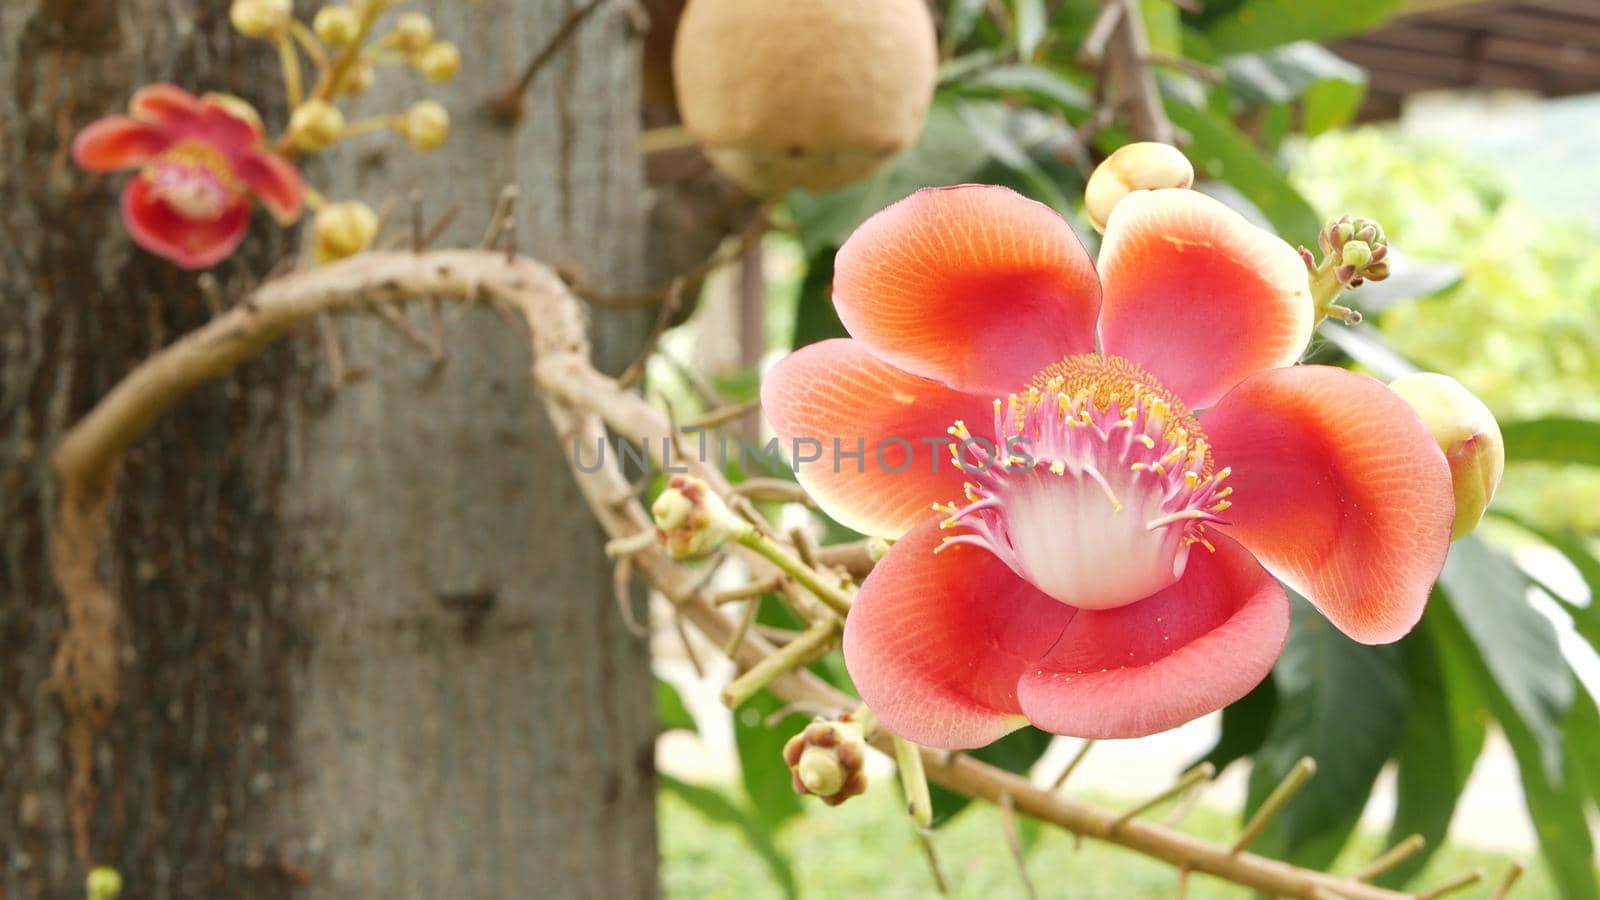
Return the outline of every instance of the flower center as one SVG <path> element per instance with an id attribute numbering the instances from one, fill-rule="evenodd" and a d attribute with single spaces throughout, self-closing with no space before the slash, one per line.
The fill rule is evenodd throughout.
<path id="1" fill-rule="evenodd" d="M 1231 470 L 1214 471 L 1209 445 L 1198 422 L 1179 399 L 1150 373 L 1121 357 L 1087 354 L 1068 358 L 1039 372 L 1026 389 L 995 401 L 994 441 L 974 437 L 963 421 L 951 426 L 952 455 L 972 479 L 965 484 L 965 503 L 936 504 L 935 509 L 946 514 L 944 544 L 966 543 L 987 549 L 1039 589 L 1062 602 L 1083 609 L 1108 609 L 1136 602 L 1176 582 L 1184 573 L 1190 549 L 1196 543 L 1212 550 L 1204 529 L 1230 506 L 1231 487 L 1220 486 Z"/>
<path id="2" fill-rule="evenodd" d="M 215 147 L 196 141 L 183 141 L 166 150 L 146 167 L 142 174 L 149 183 L 155 196 L 184 218 L 196 221 L 215 221 L 227 211 L 244 188 L 234 176 L 226 158 Z"/>

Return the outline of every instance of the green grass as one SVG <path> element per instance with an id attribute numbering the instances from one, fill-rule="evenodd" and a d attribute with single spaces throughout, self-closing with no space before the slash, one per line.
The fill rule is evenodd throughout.
<path id="1" fill-rule="evenodd" d="M 893 789 L 877 789 L 834 809 L 808 802 L 807 814 L 787 823 L 777 841 L 791 857 L 803 896 L 811 898 L 925 898 L 936 895 L 928 869 Z M 734 829 L 710 823 L 676 796 L 662 794 L 659 814 L 663 885 L 666 897 L 702 900 L 781 897 L 767 869 Z M 1176 876 L 1171 868 L 1123 849 L 1088 840 L 1075 849 L 1073 836 L 1055 829 L 1043 829 L 1029 854 L 1028 869 L 1041 897 L 1077 900 L 1138 900 L 1173 897 Z M 999 811 L 976 804 L 937 833 L 935 844 L 954 897 L 993 900 L 1025 896 L 1001 829 Z M 1472 868 L 1483 867 L 1490 877 L 1477 889 L 1449 895 L 1453 898 L 1487 898 L 1511 861 L 1510 855 L 1449 845 L 1439 852 L 1411 889 L 1423 889 Z M 1182 827 L 1195 834 L 1223 842 L 1238 832 L 1234 815 L 1202 806 L 1187 817 Z M 1546 873 L 1536 859 L 1511 896 L 1517 900 L 1540 900 L 1557 896 Z M 1382 836 L 1363 832 L 1350 844 L 1335 871 L 1349 871 L 1382 850 Z M 1251 893 L 1204 876 L 1191 878 L 1189 898 L 1249 898 Z M 1119 807 L 1127 803 L 1097 796 L 1096 801 Z"/>

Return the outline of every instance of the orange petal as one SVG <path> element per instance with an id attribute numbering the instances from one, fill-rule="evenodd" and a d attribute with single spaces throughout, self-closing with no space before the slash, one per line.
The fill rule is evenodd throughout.
<path id="1" fill-rule="evenodd" d="M 763 380 L 762 402 L 785 458 L 794 461 L 797 479 L 825 510 L 842 524 L 864 533 L 896 538 L 921 521 L 940 518 L 930 505 L 960 498 L 966 475 L 950 458 L 948 428 L 959 418 L 974 426 L 993 422 L 991 401 L 903 371 L 872 356 L 858 340 L 838 339 L 807 346 L 779 362 Z"/>
<path id="2" fill-rule="evenodd" d="M 1002 394 L 1022 388 L 1040 369 L 1065 357 L 1094 350 L 1094 319 L 1101 295 L 1093 265 L 1075 234 L 1057 212 L 1001 186 L 968 185 L 920 191 L 876 214 L 859 227 L 837 254 L 833 301 L 847 330 L 882 358 L 906 370 L 967 390 Z"/>
<path id="3" fill-rule="evenodd" d="M 79 132 L 73 143 L 72 156 L 77 165 L 90 172 L 107 172 L 142 166 L 169 146 L 171 141 L 166 132 L 157 126 L 123 116 L 111 116 L 92 123 Z"/>
<path id="4" fill-rule="evenodd" d="M 168 83 L 158 83 L 144 87 L 134 94 L 130 102 L 130 111 L 138 119 L 160 125 L 185 125 L 203 117 L 204 109 L 200 101 L 187 91 Z"/>
<path id="5" fill-rule="evenodd" d="M 263 151 L 251 151 L 243 154 L 235 164 L 235 171 L 280 223 L 289 224 L 296 220 L 302 211 L 304 188 L 301 174 L 295 166 L 276 154 Z"/>
<path id="6" fill-rule="evenodd" d="M 168 259 L 185 269 L 202 269 L 216 264 L 232 253 L 242 241 L 246 233 L 249 219 L 249 203 L 242 195 L 217 220 L 207 221 L 184 218 L 151 193 L 146 179 L 137 177 L 130 181 L 124 192 L 122 205 L 124 220 L 135 242 L 150 252 Z"/>
<path id="7" fill-rule="evenodd" d="M 1404 636 L 1420 618 L 1431 586 L 1443 565 L 1450 538 L 1454 504 L 1449 466 L 1425 427 L 1404 400 L 1373 378 L 1328 366 L 1302 366 L 1261 372 L 1243 381 L 1202 418 L 1217 464 L 1231 467 L 1232 507 L 1223 514 L 1226 531 L 1254 553 L 1271 572 L 1309 600 L 1348 636 L 1365 643 L 1386 643 Z"/>
<path id="8" fill-rule="evenodd" d="M 1018 677 L 1049 648 L 1073 616 L 1073 610 L 1039 592 L 986 550 L 955 544 L 936 552 L 943 535 L 936 521 L 927 521 L 899 540 L 866 580 L 846 620 L 843 648 L 848 670 L 863 700 L 890 732 L 926 746 L 954 749 L 982 746 L 1023 725 L 1017 695 Z"/>
<path id="9" fill-rule="evenodd" d="M 1213 554 L 1196 547 L 1180 581 L 1139 602 L 1109 610 L 1079 611 L 1049 653 L 1022 676 L 1018 690 L 1022 709 L 1031 722 L 1045 731 L 1085 738 L 1133 738 L 1164 731 L 1221 708 L 1244 696 L 1269 674 L 1284 645 L 1291 617 L 1285 590 L 1239 544 L 1215 534 Z"/>
<path id="10" fill-rule="evenodd" d="M 1167 189 L 1134 192 L 1118 203 L 1111 214 L 1098 262 L 1105 293 L 1098 326 L 1105 353 L 1127 357 L 1150 371 L 1195 410 L 1211 406 L 1234 385 L 1255 371 L 1293 364 L 1309 342 L 1314 312 L 1305 265 L 1293 248 L 1218 201 L 1194 190 Z"/>

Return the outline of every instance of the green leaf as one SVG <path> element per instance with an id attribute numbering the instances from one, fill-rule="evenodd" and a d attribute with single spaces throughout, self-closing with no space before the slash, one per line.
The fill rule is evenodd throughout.
<path id="1" fill-rule="evenodd" d="M 1317 214 L 1280 171 L 1267 159 L 1228 121 L 1207 111 L 1170 99 L 1166 107 L 1172 121 L 1191 135 L 1188 152 L 1192 162 L 1207 176 L 1231 184 L 1255 205 L 1285 240 L 1292 244 L 1315 246 L 1320 224 Z"/>
<path id="2" fill-rule="evenodd" d="M 1032 727 L 1024 727 L 982 748 L 968 751 L 967 755 L 1017 774 L 1027 774 L 1048 748 L 1053 736 Z M 929 784 L 934 814 L 934 827 L 942 827 L 971 802 L 970 797 L 947 790 L 935 784 Z"/>
<path id="3" fill-rule="evenodd" d="M 1459 285 L 1464 275 L 1464 269 L 1459 263 L 1447 261 L 1428 261 L 1415 259 L 1392 245 L 1386 260 L 1391 270 L 1390 277 L 1378 282 L 1368 282 L 1358 289 L 1348 292 L 1341 302 L 1371 315 L 1393 308 L 1404 303 L 1432 296 Z"/>
<path id="4" fill-rule="evenodd" d="M 975 141 L 987 151 L 990 157 L 1021 177 L 1026 188 L 1025 193 L 1059 211 L 1069 209 L 1070 202 L 1038 162 L 1033 159 L 1024 145 L 1026 138 L 1012 133 L 1011 126 L 1023 124 L 1000 104 L 984 103 L 962 103 L 959 110 Z"/>
<path id="5" fill-rule="evenodd" d="M 1600 421 L 1568 417 L 1548 417 L 1543 418 L 1501 423 L 1508 462 L 1536 461 L 1600 466 Z"/>
<path id="6" fill-rule="evenodd" d="M 1284 651 L 1272 674 L 1278 689 L 1277 713 L 1264 745 L 1256 752 L 1249 783 L 1246 815 L 1253 812 L 1302 757 L 1311 756 L 1318 765 L 1317 774 L 1274 819 L 1252 848 L 1258 853 L 1320 868 L 1332 862 L 1354 828 L 1380 770 L 1399 744 L 1408 704 L 1407 688 L 1398 652 L 1394 646 L 1367 646 L 1349 639 L 1301 598 L 1295 597 L 1292 623 Z"/>
<path id="7" fill-rule="evenodd" d="M 676 729 L 697 730 L 697 724 L 685 705 L 676 689 L 669 683 L 659 678 L 655 678 L 656 711 L 658 724 L 664 729 Z"/>
<path id="8" fill-rule="evenodd" d="M 1387 381 L 1418 371 L 1420 368 L 1390 348 L 1381 331 L 1366 324 L 1347 326 L 1336 322 L 1328 321 L 1318 328 L 1317 334 L 1354 361 L 1369 369 L 1376 377 Z"/>
<path id="9" fill-rule="evenodd" d="M 1540 840 L 1540 850 L 1563 897 L 1572 900 L 1591 900 L 1600 895 L 1594 865 L 1594 850 L 1584 813 L 1583 794 L 1573 755 L 1561 753 L 1561 736 L 1557 734 L 1556 755 L 1563 758 L 1553 772 L 1547 769 L 1548 747 L 1541 747 L 1542 739 L 1522 716 L 1514 700 L 1481 652 L 1482 646 L 1458 612 L 1459 604 L 1443 603 L 1431 605 L 1423 623 L 1436 634 L 1441 655 L 1451 657 L 1445 669 L 1472 672 L 1477 693 L 1499 723 L 1517 761 L 1528 811 Z M 1569 689 L 1573 677 L 1567 673 Z"/>
<path id="10" fill-rule="evenodd" d="M 1153 51 L 1175 57 L 1183 56 L 1182 29 L 1178 6 L 1170 0 L 1140 0 L 1140 12 L 1146 29 L 1148 43 Z"/>
<path id="11" fill-rule="evenodd" d="M 1222 710 L 1220 733 L 1216 742 L 1206 755 L 1194 763 L 1211 763 L 1218 773 L 1234 761 L 1254 754 L 1266 740 L 1278 706 L 1278 693 L 1275 679 L 1269 677 L 1244 697 Z"/>
<path id="12" fill-rule="evenodd" d="M 1559 782 L 1562 769 L 1562 723 L 1574 698 L 1573 678 L 1563 658 L 1553 625 L 1527 602 L 1528 580 L 1510 559 L 1471 535 L 1454 542 L 1438 581 L 1501 694 L 1538 744 L 1546 778 Z"/>
<path id="13" fill-rule="evenodd" d="M 983 13 L 986 5 L 986 0 L 950 0 L 943 22 L 943 34 L 942 38 L 943 56 L 947 57 L 952 56 L 954 48 L 971 35 Z"/>
<path id="14" fill-rule="evenodd" d="M 1600 561 L 1590 551 L 1583 537 L 1570 530 L 1557 531 L 1543 527 L 1529 520 L 1500 509 L 1494 509 L 1493 514 L 1515 524 L 1534 535 L 1565 556 L 1586 582 L 1590 597 L 1588 605 L 1580 606 L 1557 594 L 1541 584 L 1541 588 L 1561 605 L 1572 618 L 1575 630 L 1593 646 L 1600 649 Z"/>
<path id="15" fill-rule="evenodd" d="M 1044 0 L 1015 0 L 1015 29 L 1019 59 L 1025 62 L 1031 61 L 1047 33 L 1047 15 Z"/>
<path id="16" fill-rule="evenodd" d="M 1204 29 L 1207 36 L 1220 52 L 1232 53 L 1262 50 L 1302 40 L 1324 41 L 1366 31 L 1383 22 L 1400 10 L 1402 0 L 1246 0 L 1225 15 L 1210 21 Z"/>
<path id="17" fill-rule="evenodd" d="M 1397 756 L 1396 807 L 1389 836 L 1390 846 L 1413 834 L 1420 834 L 1427 840 L 1423 850 L 1381 877 L 1381 884 L 1399 888 L 1422 870 L 1430 856 L 1443 845 L 1460 795 L 1484 744 L 1487 720 L 1471 687 L 1471 674 L 1460 670 L 1456 660 L 1441 655 L 1431 630 L 1419 627 L 1398 645 L 1411 699 Z M 1432 603 L 1447 602 L 1437 596 Z"/>
<path id="18" fill-rule="evenodd" d="M 1301 41 L 1264 52 L 1226 56 L 1220 61 L 1230 87 L 1239 99 L 1249 105 L 1283 104 L 1301 100 L 1304 104 L 1303 127 L 1312 136 L 1348 123 L 1360 108 L 1367 80 L 1364 70 L 1343 60 L 1316 43 Z"/>
<path id="19" fill-rule="evenodd" d="M 766 864 L 785 897 L 798 898 L 799 891 L 790 860 L 776 845 L 767 831 L 748 813 L 714 790 L 686 783 L 665 774 L 657 774 L 660 787 L 676 795 L 710 821 L 732 827 L 740 832 L 750 846 Z"/>
<path id="20" fill-rule="evenodd" d="M 786 740 L 808 724 L 804 716 L 792 715 L 767 728 L 765 719 L 782 707 L 782 702 L 770 693 L 762 691 L 733 711 L 734 731 L 741 772 L 741 782 L 753 806 L 754 815 L 766 829 L 772 830 L 803 811 L 802 798 L 793 791 L 789 768 L 781 756 Z"/>
<path id="21" fill-rule="evenodd" d="M 800 289 L 796 310 L 793 344 L 794 349 L 832 338 L 841 338 L 849 336 L 839 319 L 832 301 L 832 285 L 834 270 L 834 251 L 830 248 L 810 258 Z"/>
<path id="22" fill-rule="evenodd" d="M 1595 752 L 1600 746 L 1600 713 L 1593 698 L 1585 691 L 1579 691 L 1567 724 L 1567 755 L 1572 761 L 1587 792 L 1591 806 L 1600 809 L 1600 752 Z"/>
<path id="23" fill-rule="evenodd" d="M 801 191 L 792 192 L 787 201 L 798 227 L 799 237 L 806 256 L 811 259 L 827 248 L 837 249 L 862 221 L 872 214 L 923 187 L 967 182 L 989 161 L 985 149 L 973 141 L 968 127 L 953 103 L 935 101 L 919 141 L 875 177 L 840 191 L 818 194 Z"/>
<path id="24" fill-rule="evenodd" d="M 953 90 L 965 96 L 1006 98 L 1020 95 L 1031 101 L 1069 113 L 1084 114 L 1093 107 L 1093 101 L 1089 91 L 1057 72 L 1043 65 L 1027 64 L 1017 64 L 991 67 L 980 71 L 952 86 Z"/>

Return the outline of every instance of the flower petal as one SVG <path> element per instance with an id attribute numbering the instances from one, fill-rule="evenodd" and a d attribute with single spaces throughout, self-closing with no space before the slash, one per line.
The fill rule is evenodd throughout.
<path id="1" fill-rule="evenodd" d="M 1094 320 L 1101 293 L 1091 260 L 1066 222 L 1050 208 L 997 185 L 967 185 L 922 190 L 870 217 L 847 241 L 837 255 L 833 299 L 844 327 L 880 357 L 904 369 L 967 390 L 1004 394 L 1024 387 L 1035 373 L 1054 361 L 1094 350 Z"/>
<path id="2" fill-rule="evenodd" d="M 1443 564 L 1450 538 L 1454 506 L 1449 465 L 1424 426 L 1403 399 L 1372 378 L 1334 367 L 1301 366 L 1263 372 L 1245 380 L 1201 419 L 1219 465 L 1231 467 L 1232 507 L 1225 514 L 1227 532 L 1252 551 L 1272 573 L 1303 595 L 1350 637 L 1366 643 L 1390 643 L 1407 633 L 1420 618 L 1431 586 Z"/>
<path id="3" fill-rule="evenodd" d="M 762 384 L 762 402 L 785 457 L 793 461 L 799 482 L 838 522 L 864 533 L 896 538 L 921 521 L 937 517 L 930 505 L 960 498 L 966 475 L 950 458 L 948 429 L 958 418 L 974 424 L 993 422 L 992 400 L 951 389 L 944 384 L 903 371 L 872 356 L 860 341 L 838 338 L 805 347 L 776 364 Z"/>
<path id="4" fill-rule="evenodd" d="M 72 150 L 73 158 L 77 165 L 90 172 L 108 172 L 141 166 L 168 147 L 171 142 L 167 134 L 159 127 L 124 116 L 111 116 L 89 124 L 74 139 Z"/>
<path id="5" fill-rule="evenodd" d="M 244 239 L 249 220 L 249 203 L 243 195 L 216 220 L 206 221 L 183 218 L 153 194 L 145 178 L 133 178 L 123 193 L 123 216 L 132 238 L 143 248 L 190 270 L 208 268 L 230 255 Z"/>
<path id="6" fill-rule="evenodd" d="M 1017 692 L 1025 715 L 1039 728 L 1060 734 L 1097 739 L 1138 737 L 1170 729 L 1236 701 L 1266 677 L 1283 649 L 1291 617 L 1285 590 L 1239 544 L 1215 534 L 1215 553 L 1193 551 L 1182 580 L 1143 600 L 1116 609 L 1078 612 L 1054 647 L 1022 676 Z"/>
<path id="7" fill-rule="evenodd" d="M 263 151 L 251 151 L 242 155 L 235 164 L 235 172 L 250 188 L 277 220 L 283 224 L 290 224 L 299 217 L 303 206 L 304 185 L 300 171 L 292 164 L 276 154 Z"/>
<path id="8" fill-rule="evenodd" d="M 187 91 L 170 83 L 157 83 L 142 88 L 134 94 L 130 102 L 130 110 L 137 119 L 159 125 L 176 126 L 192 123 L 202 117 L 204 110 L 199 100 Z"/>
<path id="9" fill-rule="evenodd" d="M 1017 677 L 1051 646 L 1074 614 L 1072 609 L 1043 595 L 985 550 L 965 545 L 949 545 L 936 553 L 943 535 L 936 521 L 927 521 L 899 540 L 866 580 L 846 621 L 843 645 L 847 668 L 863 700 L 890 732 L 925 746 L 959 749 L 982 746 L 1023 725 L 1017 698 Z"/>
<path id="10" fill-rule="evenodd" d="M 1293 364 L 1308 345 L 1314 313 L 1305 263 L 1286 242 L 1253 224 L 1217 200 L 1190 189 L 1136 191 L 1118 203 L 1112 212 L 1098 262 L 1105 294 L 1098 324 L 1104 352 L 1129 358 L 1148 369 L 1195 410 L 1212 405 L 1235 384 L 1255 371 Z"/>

